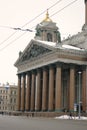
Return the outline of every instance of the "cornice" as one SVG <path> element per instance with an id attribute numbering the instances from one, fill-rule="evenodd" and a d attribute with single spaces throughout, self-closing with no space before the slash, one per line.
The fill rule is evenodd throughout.
<path id="1" fill-rule="evenodd" d="M 74 56 L 83 57 L 87 57 L 87 51 L 83 50 L 79 50 L 71 49 L 64 48 L 60 49 L 58 47 L 56 53 L 62 55 L 67 55 L 71 56 L 69 55 Z"/>
<path id="2" fill-rule="evenodd" d="M 87 52 L 82 50 L 78 50 L 68 49 L 61 48 L 63 49 L 57 48 L 55 48 L 55 49 L 48 53 L 41 55 L 40 55 L 37 57 L 35 57 L 26 61 L 21 62 L 16 66 L 23 65 L 24 65 L 28 63 L 30 64 L 31 63 L 41 59 L 41 60 L 45 58 L 46 59 L 48 57 L 50 57 L 51 59 L 52 55 L 57 55 L 60 59 L 60 57 L 63 58 L 69 58 L 69 60 L 72 56 L 75 61 L 76 57 L 79 57 L 77 59 L 81 60 L 82 58 L 85 59 L 87 58 Z"/>
<path id="3" fill-rule="evenodd" d="M 36 57 L 36 59 L 34 59 L 31 61 L 24 62 L 18 65 L 18 73 L 22 73 L 23 72 L 28 71 L 39 68 L 45 66 L 49 65 L 50 64 L 56 63 L 56 62 L 71 63 L 83 65 L 87 65 L 87 60 L 86 56 L 82 55 L 78 55 L 80 54 L 76 52 L 76 54 L 79 54 L 77 55 L 76 55 L 68 51 L 67 50 L 65 54 L 64 51 L 65 53 L 65 50 L 59 51 L 56 50 L 55 52 L 53 51 L 54 52 L 50 52 L 50 54 L 46 54 L 46 55 L 40 57 Z M 80 53 L 82 53 L 81 51 Z"/>

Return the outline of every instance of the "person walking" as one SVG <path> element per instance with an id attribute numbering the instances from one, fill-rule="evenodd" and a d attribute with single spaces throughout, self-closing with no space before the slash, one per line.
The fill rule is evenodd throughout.
<path id="1" fill-rule="evenodd" d="M 72 113 L 70 111 L 69 118 L 70 119 L 72 119 Z"/>

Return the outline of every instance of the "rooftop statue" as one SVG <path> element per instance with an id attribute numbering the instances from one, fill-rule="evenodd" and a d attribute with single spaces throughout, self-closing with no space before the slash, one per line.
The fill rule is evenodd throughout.
<path id="1" fill-rule="evenodd" d="M 59 31 L 57 31 L 57 37 L 58 43 L 61 43 L 61 35 Z"/>

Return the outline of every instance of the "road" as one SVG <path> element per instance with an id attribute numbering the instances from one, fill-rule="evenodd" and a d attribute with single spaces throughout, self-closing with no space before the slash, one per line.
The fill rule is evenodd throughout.
<path id="1" fill-rule="evenodd" d="M 0 130 L 87 130 L 87 121 L 79 120 L 72 120 L 74 119 L 68 120 L 70 119 L 66 120 L 60 119 L 44 118 L 28 117 L 24 117 L 18 116 L 20 117 L 14 116 L 10 116 L 0 115 Z"/>

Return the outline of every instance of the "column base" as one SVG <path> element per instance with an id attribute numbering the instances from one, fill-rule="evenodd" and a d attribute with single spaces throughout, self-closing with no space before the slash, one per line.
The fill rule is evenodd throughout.
<path id="1" fill-rule="evenodd" d="M 53 112 L 55 110 L 48 110 L 48 112 Z"/>
<path id="2" fill-rule="evenodd" d="M 35 110 L 35 112 L 41 112 L 41 110 Z"/>
<path id="3" fill-rule="evenodd" d="M 74 112 L 74 110 L 72 109 L 70 110 L 68 111 L 70 112 Z"/>
<path id="4" fill-rule="evenodd" d="M 15 111 L 20 112 L 22 110 L 17 110 Z"/>
<path id="5" fill-rule="evenodd" d="M 35 112 L 35 110 L 31 110 L 28 112 Z"/>
<path id="6" fill-rule="evenodd" d="M 25 112 L 25 110 L 20 110 L 21 112 Z"/>
<path id="7" fill-rule="evenodd" d="M 63 112 L 63 110 L 61 109 L 55 109 L 55 112 Z"/>
<path id="8" fill-rule="evenodd" d="M 42 112 L 47 112 L 47 110 L 42 110 Z"/>
<path id="9" fill-rule="evenodd" d="M 25 110 L 25 112 L 29 112 L 31 110 Z"/>

